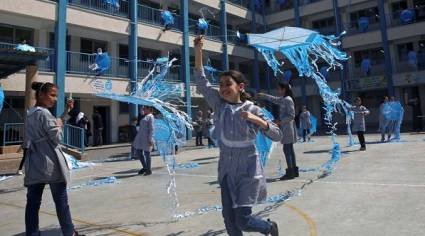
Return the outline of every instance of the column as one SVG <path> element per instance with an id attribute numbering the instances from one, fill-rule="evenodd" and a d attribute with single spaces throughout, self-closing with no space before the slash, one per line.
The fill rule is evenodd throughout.
<path id="1" fill-rule="evenodd" d="M 138 43 L 138 37 L 137 4 L 137 0 L 130 0 L 129 10 L 130 24 L 129 47 L 128 46 L 129 52 L 129 61 L 130 59 L 129 65 L 130 89 L 130 93 L 137 89 L 137 78 L 138 70 L 137 72 L 138 57 L 137 53 Z M 137 105 L 133 104 L 129 104 L 129 120 L 131 121 L 132 118 L 138 118 L 138 112 Z"/>
<path id="2" fill-rule="evenodd" d="M 57 6 L 56 26 L 55 33 L 55 57 L 56 69 L 55 78 L 54 82 L 58 88 L 58 94 L 55 112 L 56 116 L 60 116 L 64 112 L 65 104 L 65 84 L 66 62 L 66 32 L 67 28 L 66 19 L 66 14 L 67 0 L 59 0 Z"/>
<path id="3" fill-rule="evenodd" d="M 181 0 L 181 8 L 183 32 L 182 56 L 181 67 L 181 77 L 184 82 L 185 90 L 186 113 L 190 117 L 192 117 L 191 104 L 190 78 L 190 70 L 189 47 L 189 14 L 188 10 L 189 6 L 188 4 L 188 0 Z M 190 130 L 188 130 L 187 135 L 188 140 L 192 139 L 192 134 Z"/>

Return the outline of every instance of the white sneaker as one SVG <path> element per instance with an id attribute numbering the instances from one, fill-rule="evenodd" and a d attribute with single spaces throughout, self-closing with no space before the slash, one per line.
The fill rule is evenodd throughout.
<path id="1" fill-rule="evenodd" d="M 22 170 L 18 170 L 16 174 L 19 175 L 23 175 L 23 171 Z"/>

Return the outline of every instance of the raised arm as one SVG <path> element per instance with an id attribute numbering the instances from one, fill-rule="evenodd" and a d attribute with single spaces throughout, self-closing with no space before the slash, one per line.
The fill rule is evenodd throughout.
<path id="1" fill-rule="evenodd" d="M 194 39 L 195 55 L 195 72 L 194 70 L 195 81 L 197 86 L 198 92 L 202 94 L 210 107 L 212 107 L 214 111 L 217 111 L 222 102 L 218 90 L 212 87 L 212 86 L 205 76 L 203 65 L 203 55 L 202 51 L 204 41 L 203 36 L 199 36 Z"/>
<path id="2" fill-rule="evenodd" d="M 258 98 L 263 99 L 277 105 L 281 105 L 282 103 L 283 98 L 281 97 L 274 96 L 267 94 L 261 93 L 259 93 L 257 94 Z"/>

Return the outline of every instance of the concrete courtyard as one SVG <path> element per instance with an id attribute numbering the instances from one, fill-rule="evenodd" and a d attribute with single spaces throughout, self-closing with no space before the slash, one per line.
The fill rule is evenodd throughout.
<path id="1" fill-rule="evenodd" d="M 300 178 L 289 181 L 276 181 L 280 161 L 285 169 L 281 144 L 276 145 L 266 169 L 269 197 L 295 190 L 298 194 L 288 201 L 281 203 L 271 203 L 255 207 L 255 213 L 265 218 L 270 218 L 278 222 L 281 235 L 308 236 L 322 235 L 327 236 L 348 236 L 371 235 L 378 236 L 425 235 L 425 135 L 402 134 L 402 143 L 378 143 L 379 135 L 365 135 L 368 143 L 367 152 L 360 152 L 358 146 L 346 147 L 348 137 L 342 136 L 338 137 L 343 153 L 341 160 L 336 164 L 334 172 L 329 176 L 318 179 L 319 172 L 302 172 Z M 220 211 L 214 208 L 220 204 L 220 190 L 217 183 L 217 173 L 218 149 L 205 149 L 185 150 L 177 155 L 178 163 L 194 162 L 200 164 L 198 168 L 178 169 L 176 176 L 180 213 L 191 212 L 196 214 L 178 220 L 172 219 L 171 201 L 166 191 L 166 185 L 169 179 L 168 172 L 159 156 L 153 157 L 153 174 L 147 177 L 137 175 L 140 165 L 139 161 L 118 160 L 109 162 L 100 162 L 94 167 L 73 171 L 71 187 L 104 177 L 115 176 L 119 182 L 97 186 L 87 186 L 69 191 L 71 210 L 75 225 L 80 232 L 89 235 L 183 235 L 225 235 L 223 220 Z M 0 236 L 25 235 L 24 210 L 26 199 L 26 190 L 23 186 L 23 177 L 18 176 L 0 182 Z M 318 167 L 330 157 L 329 150 L 331 146 L 329 136 L 313 137 L 313 143 L 296 143 L 295 148 L 299 167 L 304 169 Z M 43 235 L 61 235 L 50 191 L 46 188 L 40 213 L 40 226 Z M 107 159 L 112 151 L 103 150 L 91 155 L 91 159 Z M 127 156 L 125 149 L 121 156 Z"/>

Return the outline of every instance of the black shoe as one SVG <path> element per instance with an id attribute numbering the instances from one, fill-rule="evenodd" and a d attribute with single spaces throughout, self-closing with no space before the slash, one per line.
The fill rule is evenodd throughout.
<path id="1" fill-rule="evenodd" d="M 150 170 L 146 170 L 144 174 L 144 176 L 148 176 L 152 174 L 152 171 Z"/>
<path id="2" fill-rule="evenodd" d="M 267 235 L 274 236 L 279 236 L 278 227 L 277 223 L 273 221 L 269 221 L 271 220 L 269 218 L 267 221 L 271 227 L 270 230 L 269 234 Z"/>
<path id="3" fill-rule="evenodd" d="M 286 172 L 284 176 L 280 177 L 280 180 L 288 180 L 293 179 L 295 178 L 294 174 L 294 170 L 292 169 L 286 169 Z"/>
<path id="4" fill-rule="evenodd" d="M 366 147 L 362 147 L 361 146 L 360 151 L 366 151 Z"/>
<path id="5" fill-rule="evenodd" d="M 299 177 L 299 169 L 300 168 L 296 167 L 294 169 L 294 177 Z"/>
<path id="6" fill-rule="evenodd" d="M 74 231 L 74 235 L 72 236 L 87 236 L 83 234 L 80 234 L 76 231 Z"/>
<path id="7" fill-rule="evenodd" d="M 142 168 L 138 173 L 140 175 L 145 174 L 146 170 L 147 169 Z"/>

